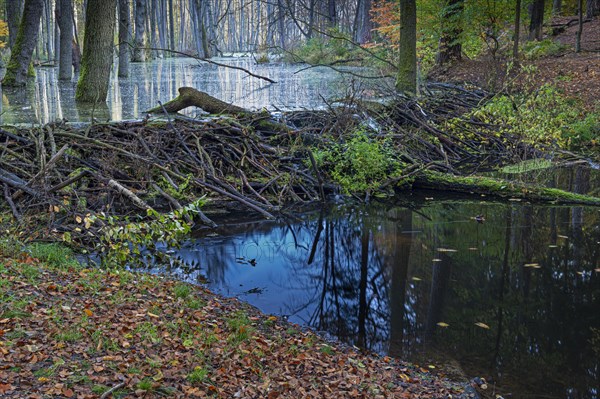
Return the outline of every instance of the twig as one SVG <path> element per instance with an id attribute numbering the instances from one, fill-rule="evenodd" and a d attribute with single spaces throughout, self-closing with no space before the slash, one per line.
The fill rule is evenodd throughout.
<path id="1" fill-rule="evenodd" d="M 23 221 L 22 220 L 22 216 L 18 211 L 15 204 L 14 203 L 9 192 L 8 186 L 5 182 L 4 187 L 4 197 L 7 202 L 9 205 L 14 216 L 17 220 L 19 222 Z"/>
<path id="2" fill-rule="evenodd" d="M 207 58 L 195 56 L 188 53 L 183 52 L 170 49 L 162 48 L 147 47 L 141 49 L 147 50 L 168 52 L 171 53 L 181 55 L 192 58 L 197 60 L 206 62 L 210 64 L 232 69 L 240 70 L 244 72 L 253 77 L 267 81 L 271 83 L 277 83 L 277 81 L 267 77 L 255 74 L 248 70 L 244 68 L 237 66 L 225 64 L 213 61 Z"/>
<path id="3" fill-rule="evenodd" d="M 99 399 L 105 399 L 115 391 L 125 386 L 125 384 L 126 383 L 122 382 L 118 384 L 109 389 L 101 395 Z"/>

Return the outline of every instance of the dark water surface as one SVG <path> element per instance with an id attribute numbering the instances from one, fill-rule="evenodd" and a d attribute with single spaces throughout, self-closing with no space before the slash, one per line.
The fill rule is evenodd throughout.
<path id="1" fill-rule="evenodd" d="M 416 194 L 403 204 L 373 204 L 366 206 L 331 204 L 322 209 L 293 212 L 302 220 L 290 222 L 251 221 L 241 216 L 222 222 L 217 235 L 205 236 L 201 234 L 186 244 L 178 254 L 184 265 L 169 270 L 183 279 L 196 282 L 207 280 L 210 288 L 225 295 L 237 296 L 268 313 L 287 316 L 289 320 L 332 335 L 345 342 L 427 365 L 459 364 L 469 377 L 482 376 L 491 381 L 489 390 L 513 398 L 600 398 L 600 209 L 589 207 L 567 207 L 532 205 L 519 202 L 481 202 L 471 199 L 444 199 Z"/>

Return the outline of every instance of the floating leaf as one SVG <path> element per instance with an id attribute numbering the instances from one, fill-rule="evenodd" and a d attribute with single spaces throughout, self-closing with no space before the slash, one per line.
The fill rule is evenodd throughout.
<path id="1" fill-rule="evenodd" d="M 476 322 L 475 325 L 481 328 L 486 329 L 490 329 L 490 328 L 487 324 L 480 322 Z"/>
<path id="2" fill-rule="evenodd" d="M 431 260 L 433 261 L 431 262 L 441 262 L 442 260 L 443 259 L 435 258 Z"/>
<path id="3" fill-rule="evenodd" d="M 557 235 L 558 238 L 567 239 L 570 237 L 563 235 Z"/>
<path id="4" fill-rule="evenodd" d="M 449 324 L 448 324 L 444 322 L 438 322 L 437 325 L 444 328 L 449 327 Z"/>
<path id="5" fill-rule="evenodd" d="M 537 263 L 527 263 L 529 264 L 525 264 L 524 267 L 535 268 L 540 268 L 541 266 Z"/>
<path id="6" fill-rule="evenodd" d="M 440 252 L 459 252 L 455 249 L 445 248 L 438 248 L 437 251 Z"/>
<path id="7" fill-rule="evenodd" d="M 415 281 L 421 281 L 421 278 L 417 277 L 413 277 L 412 280 Z"/>

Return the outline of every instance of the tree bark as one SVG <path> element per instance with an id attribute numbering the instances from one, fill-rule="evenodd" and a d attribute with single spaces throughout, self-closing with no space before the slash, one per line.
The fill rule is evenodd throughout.
<path id="1" fill-rule="evenodd" d="M 355 19 L 354 38 L 355 41 L 360 44 L 364 44 L 370 42 L 372 37 L 371 32 L 373 28 L 373 24 L 371 20 L 370 9 L 371 11 L 371 0 L 358 0 L 356 15 Z"/>
<path id="2" fill-rule="evenodd" d="M 129 73 L 130 53 L 129 49 L 130 31 L 130 13 L 129 0 L 119 0 L 119 28 L 118 32 L 119 38 L 119 53 L 118 76 L 121 77 L 128 77 Z"/>
<path id="3" fill-rule="evenodd" d="M 73 64 L 73 0 L 59 0 L 60 7 L 60 11 L 58 14 L 58 22 L 60 30 L 60 43 L 59 66 L 59 80 L 72 80 Z"/>
<path id="4" fill-rule="evenodd" d="M 37 41 L 41 17 L 43 10 L 43 0 L 25 0 L 23 14 L 16 39 L 3 83 L 6 86 L 24 86 L 28 77 L 28 72 L 32 57 Z"/>
<path id="5" fill-rule="evenodd" d="M 515 11 L 514 35 L 513 42 L 513 60 L 518 63 L 519 55 L 519 45 L 520 35 L 521 13 L 521 0 L 516 0 Z"/>
<path id="6" fill-rule="evenodd" d="M 116 0 L 87 0 L 84 45 L 81 70 L 76 92 L 76 100 L 83 102 L 105 102 L 107 97 L 113 54 L 113 38 L 116 16 Z"/>
<path id="7" fill-rule="evenodd" d="M 534 0 L 531 6 L 531 16 L 529 30 L 529 40 L 541 40 L 543 35 L 543 30 L 542 32 L 543 24 L 544 12 L 545 4 L 545 0 Z"/>
<path id="8" fill-rule="evenodd" d="M 204 92 L 199 91 L 191 87 L 182 87 L 178 89 L 179 93 L 179 96 L 161 106 L 160 105 L 147 111 L 147 113 L 162 113 L 166 111 L 169 113 L 174 113 L 191 106 L 195 106 L 202 109 L 207 112 L 213 114 L 247 114 L 251 112 L 243 108 L 230 104 L 211 96 Z"/>
<path id="9" fill-rule="evenodd" d="M 553 3 L 553 15 L 555 15 L 557 16 L 561 14 L 562 10 L 562 0 L 554 0 Z"/>
<path id="10" fill-rule="evenodd" d="M 400 0 L 400 35 L 399 66 L 396 82 L 396 90 L 409 94 L 416 94 L 417 80 L 416 45 L 416 0 Z"/>
<path id="11" fill-rule="evenodd" d="M 578 29 L 576 35 L 576 52 L 579 53 L 581 52 L 581 38 L 583 26 L 583 0 L 578 0 Z M 588 0 L 588 6 L 591 2 L 591 0 Z"/>
<path id="12" fill-rule="evenodd" d="M 135 0 L 136 4 L 135 15 L 135 44 L 134 48 L 132 62 L 145 62 L 144 45 L 144 34 L 145 30 L 146 10 L 146 0 Z"/>
<path id="13" fill-rule="evenodd" d="M 587 0 L 586 15 L 587 18 L 590 19 L 596 16 L 600 15 L 600 0 Z"/>
<path id="14" fill-rule="evenodd" d="M 464 0 L 450 0 L 443 11 L 442 34 L 440 40 L 438 49 L 437 64 L 442 65 L 455 60 L 460 60 L 462 55 L 462 46 L 460 40 L 460 36 L 462 32 L 462 17 L 464 5 Z"/>
<path id="15" fill-rule="evenodd" d="M 9 34 L 9 47 L 13 49 L 17 37 L 22 16 L 23 12 L 24 0 L 6 0 L 6 17 L 8 26 Z"/>

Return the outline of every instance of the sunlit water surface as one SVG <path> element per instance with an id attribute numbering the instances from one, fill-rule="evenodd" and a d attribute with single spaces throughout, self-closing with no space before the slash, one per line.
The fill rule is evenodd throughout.
<path id="1" fill-rule="evenodd" d="M 167 58 L 144 63 L 132 63 L 129 78 L 119 78 L 113 72 L 107 103 L 91 107 L 75 102 L 76 78 L 71 82 L 58 82 L 56 68 L 37 68 L 35 82 L 29 85 L 26 90 L 6 88 L 2 91 L 2 109 L 0 120 L 2 124 L 27 123 L 38 124 L 63 119 L 70 121 L 88 121 L 93 117 L 99 120 L 117 120 L 143 118 L 146 110 L 157 106 L 159 101 L 164 103 L 177 96 L 179 87 L 190 86 L 230 103 L 251 109 L 288 110 L 322 108 L 327 102 L 352 92 L 366 90 L 376 84 L 379 88 L 386 82 L 381 79 L 371 79 L 358 83 L 353 75 L 341 74 L 326 67 L 308 68 L 304 65 L 294 65 L 277 63 L 257 65 L 252 58 L 222 58 L 214 61 L 241 67 L 276 81 L 272 83 L 250 76 L 243 71 L 209 64 L 188 58 Z M 189 109 L 183 112 L 192 116 L 198 111 Z M 354 73 L 362 71 L 357 68 L 346 68 Z"/>
<path id="2" fill-rule="evenodd" d="M 430 193 L 421 195 L 417 193 L 402 203 L 361 206 L 331 204 L 321 209 L 294 212 L 302 220 L 283 222 L 249 220 L 243 215 L 222 221 L 216 235 L 200 234 L 185 244 L 177 255 L 181 264 L 173 265 L 168 271 L 187 281 L 206 283 L 214 291 L 245 300 L 267 313 L 286 317 L 291 321 L 329 334 L 347 343 L 439 368 L 458 362 L 468 377 L 487 377 L 492 392 L 515 398 L 599 398 L 600 384 L 600 209 L 592 207 L 543 206 L 514 202 L 481 202 L 476 200 L 444 199 Z"/>

